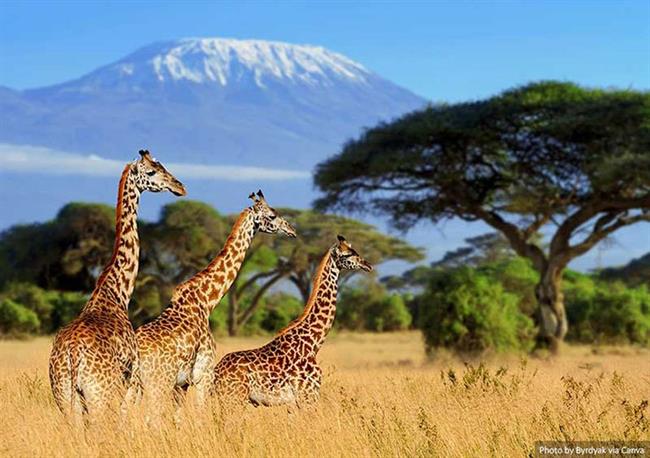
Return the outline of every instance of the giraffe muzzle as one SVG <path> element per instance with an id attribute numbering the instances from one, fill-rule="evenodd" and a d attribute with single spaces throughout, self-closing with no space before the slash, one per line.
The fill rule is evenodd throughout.
<path id="1" fill-rule="evenodd" d="M 187 192 L 184 186 L 180 181 L 176 181 L 170 190 L 174 195 L 179 196 L 183 196 L 187 195 Z"/>
<path id="2" fill-rule="evenodd" d="M 373 270 L 373 266 L 366 261 L 362 261 L 360 265 L 362 270 L 367 271 L 365 272 L 370 272 Z"/>
<path id="3" fill-rule="evenodd" d="M 297 233 L 294 227 L 289 224 L 290 223 L 286 223 L 282 225 L 282 230 L 288 237 L 292 238 L 296 238 L 297 237 Z"/>

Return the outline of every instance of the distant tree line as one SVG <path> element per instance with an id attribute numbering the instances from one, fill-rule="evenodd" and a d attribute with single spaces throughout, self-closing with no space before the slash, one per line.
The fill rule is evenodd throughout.
<path id="1" fill-rule="evenodd" d="M 534 318 L 537 302 L 534 291 L 540 275 L 527 259 L 519 257 L 500 233 L 489 233 L 466 239 L 466 245 L 450 251 L 429 265 L 417 265 L 401 274 L 378 279 L 372 276 L 347 276 L 341 280 L 336 327 L 340 329 L 381 332 L 421 328 L 428 351 L 433 355 L 438 348 L 449 348 L 465 353 L 532 349 L 536 333 Z M 75 203 L 64 206 L 53 221 L 25 226 L 15 226 L 0 234 L 0 335 L 51 334 L 75 317 L 83 306 L 99 272 L 112 253 L 113 211 L 108 205 Z M 258 235 L 229 296 L 216 308 L 210 319 L 215 333 L 244 334 L 270 333 L 284 326 L 300 314 L 309 293 L 312 273 L 337 232 L 346 233 L 375 264 L 388 259 L 421 260 L 422 251 L 352 219 L 306 211 L 282 209 L 302 234 L 298 240 Z M 165 306 L 174 286 L 203 267 L 220 249 L 236 216 L 224 216 L 208 205 L 193 201 L 179 201 L 164 207 L 157 222 L 140 222 L 142 251 L 140 275 L 130 309 L 131 317 L 136 326 L 156 317 Z M 590 275 L 565 270 L 563 284 L 568 317 L 573 324 L 566 338 L 570 341 L 586 343 L 623 343 L 650 344 L 650 293 L 642 280 L 647 271 L 646 255 L 622 267 L 606 269 Z"/>
<path id="2" fill-rule="evenodd" d="M 51 222 L 14 226 L 0 233 L 0 333 L 52 333 L 75 316 L 83 305 L 102 268 L 111 256 L 114 236 L 114 209 L 104 204 L 72 203 L 63 207 Z M 413 261 L 423 259 L 422 251 L 397 238 L 384 235 L 371 226 L 352 219 L 305 210 L 279 209 L 297 228 L 300 237 L 296 240 L 259 234 L 250 249 L 235 284 L 211 317 L 214 331 L 227 334 L 271 332 L 287 324 L 300 313 L 309 295 L 313 274 L 322 256 L 340 233 L 359 245 L 366 259 L 375 264 L 394 259 Z M 155 318 L 167 304 L 175 286 L 203 268 L 220 250 L 238 215 L 222 215 L 206 203 L 183 200 L 164 206 L 157 222 L 139 222 L 141 247 L 140 270 L 129 313 L 135 326 Z M 341 321 L 341 327 L 374 330 L 404 329 L 409 326 L 408 311 L 398 297 L 383 303 L 385 290 L 374 278 L 370 283 L 375 296 L 365 296 L 368 302 L 360 306 L 342 305 L 343 310 L 353 308 L 349 322 Z M 342 294 L 352 305 L 355 292 L 347 285 L 353 275 L 347 274 L 342 277 Z M 390 311 L 391 301 L 398 312 Z"/>

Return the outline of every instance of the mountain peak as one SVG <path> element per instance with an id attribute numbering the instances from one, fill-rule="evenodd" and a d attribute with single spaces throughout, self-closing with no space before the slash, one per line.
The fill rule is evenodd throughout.
<path id="1" fill-rule="evenodd" d="M 222 86 L 249 79 L 261 88 L 265 88 L 268 83 L 280 81 L 316 86 L 321 85 L 329 85 L 341 80 L 362 84 L 366 83 L 371 73 L 360 64 L 342 55 L 319 46 L 290 44 L 281 42 L 258 40 L 245 40 L 221 38 L 185 38 L 178 40 L 153 44 L 139 50 L 102 70 L 103 76 L 112 79 L 139 81 L 155 79 L 159 82 L 184 81 L 195 83 L 214 83 Z"/>
<path id="2" fill-rule="evenodd" d="M 17 92 L 0 90 L 0 142 L 43 146 L 69 152 L 95 152 L 106 158 L 120 158 L 135 145 L 145 145 L 171 160 L 209 164 L 215 161 L 247 166 L 297 168 L 308 170 L 365 127 L 420 107 L 425 103 L 423 99 L 383 78 L 344 56 L 321 47 L 255 40 L 243 40 L 212 38 L 188 38 L 179 40 L 153 43 L 77 79 L 46 87 Z"/>

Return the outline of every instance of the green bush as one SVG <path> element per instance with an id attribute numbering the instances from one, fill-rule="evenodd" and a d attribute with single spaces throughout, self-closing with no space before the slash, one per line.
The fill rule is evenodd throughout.
<path id="1" fill-rule="evenodd" d="M 128 310 L 130 319 L 133 324 L 136 328 L 160 315 L 163 309 L 169 305 L 168 297 L 171 295 L 166 293 L 166 289 L 150 277 L 146 280 L 137 282 Z"/>
<path id="2" fill-rule="evenodd" d="M 54 308 L 52 301 L 52 296 L 57 292 L 49 292 L 40 288 L 34 284 L 22 282 L 17 282 L 8 284 L 2 294 L 2 297 L 9 299 L 35 313 L 39 320 L 40 325 L 34 332 L 46 333 L 54 327 L 52 321 L 52 315 Z"/>
<path id="3" fill-rule="evenodd" d="M 29 283 L 10 283 L 0 294 L 0 300 L 7 300 L 31 312 L 37 317 L 38 325 L 34 328 L 30 328 L 29 332 L 45 334 L 53 333 L 76 317 L 87 300 L 87 296 L 81 293 L 73 292 L 47 291 Z M 17 332 L 28 332 L 21 330 Z M 18 327 L 18 323 L 14 324 Z"/>
<path id="4" fill-rule="evenodd" d="M 371 279 L 363 279 L 352 285 L 343 287 L 340 292 L 337 304 L 337 314 L 336 325 L 340 328 L 359 331 L 364 330 L 380 332 L 401 330 L 408 329 L 412 320 L 411 315 L 402 297 L 395 293 L 391 294 L 387 292 L 383 285 Z"/>
<path id="5" fill-rule="evenodd" d="M 260 304 L 251 317 L 240 329 L 239 335 L 249 335 L 272 334 L 284 327 L 301 314 L 305 305 L 300 300 L 293 295 L 282 292 L 275 292 L 265 296 Z M 210 325 L 213 332 L 219 335 L 227 335 L 228 329 L 228 324 L 227 320 L 228 312 L 228 298 L 226 295 L 219 305 L 215 308 L 210 316 Z M 250 303 L 250 297 L 245 296 L 239 305 L 241 309 L 246 309 Z"/>
<path id="6" fill-rule="evenodd" d="M 462 352 L 479 352 L 487 350 L 501 351 L 508 350 L 529 350 L 533 343 L 533 324 L 531 319 L 520 311 L 519 306 L 520 298 L 516 295 L 505 291 L 499 282 L 486 274 L 470 268 L 459 268 L 452 270 L 437 271 L 433 274 L 425 291 L 418 300 L 420 307 L 420 320 L 419 325 L 424 335 L 427 352 L 431 353 L 436 347 L 446 347 Z"/>
<path id="7" fill-rule="evenodd" d="M 257 311 L 261 316 L 259 321 L 261 329 L 267 332 L 273 333 L 285 327 L 293 320 L 300 316 L 304 308 L 304 304 L 296 297 L 287 293 L 277 292 L 264 297 L 264 303 Z"/>
<path id="8" fill-rule="evenodd" d="M 61 292 L 51 291 L 50 294 L 50 300 L 53 305 L 53 309 L 51 317 L 51 328 L 42 330 L 46 333 L 54 333 L 60 328 L 64 326 L 78 316 L 88 299 L 88 295 L 77 292 Z"/>
<path id="9" fill-rule="evenodd" d="M 645 345 L 650 344 L 650 293 L 646 287 L 628 288 L 621 283 L 596 282 L 593 278 L 583 275 L 574 273 L 565 280 L 565 304 L 570 325 L 567 339 L 587 343 L 633 343 Z"/>
<path id="10" fill-rule="evenodd" d="M 212 312 L 209 317 L 209 321 L 212 331 L 216 334 L 220 336 L 224 336 L 228 334 L 227 315 L 228 317 L 228 299 L 227 295 L 226 295 Z"/>
<path id="11" fill-rule="evenodd" d="M 480 269 L 500 283 L 507 292 L 519 296 L 519 309 L 528 316 L 533 316 L 537 308 L 537 301 L 535 295 L 535 287 L 539 280 L 539 275 L 534 269 L 530 260 L 520 257 L 513 257 L 502 261 L 488 264 Z"/>
<path id="12" fill-rule="evenodd" d="M 10 299 L 6 298 L 0 301 L 0 331 L 4 334 L 12 334 L 33 333 L 39 331 L 40 323 L 37 314 L 33 311 Z"/>
<path id="13" fill-rule="evenodd" d="M 391 294 L 376 302 L 370 305 L 367 312 L 366 325 L 366 329 L 379 332 L 404 330 L 410 327 L 412 319 L 403 299 L 399 294 Z"/>

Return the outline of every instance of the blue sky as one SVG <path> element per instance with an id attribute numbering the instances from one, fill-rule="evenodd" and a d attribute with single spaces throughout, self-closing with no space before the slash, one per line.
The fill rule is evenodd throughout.
<path id="1" fill-rule="evenodd" d="M 650 1 L 596 1 L 404 2 L 395 3 L 299 2 L 181 2 L 157 4 L 153 2 L 36 2 L 3 0 L 0 4 L 0 85 L 23 89 L 53 84 L 74 78 L 116 60 L 151 42 L 195 36 L 252 38 L 321 45 L 346 55 L 387 78 L 433 101 L 455 101 L 486 97 L 507 88 L 533 80 L 550 79 L 571 80 L 585 85 L 650 89 Z M 587 269 L 602 265 L 619 264 L 650 250 L 649 224 L 618 231 L 614 245 L 593 250 L 575 262 L 574 267 Z M 452 222 L 445 226 L 423 225 L 410 234 L 410 239 L 427 247 L 433 259 L 461 244 L 463 238 L 489 230 L 481 225 Z"/>
<path id="2" fill-rule="evenodd" d="M 349 56 L 389 79 L 435 101 L 453 101 L 490 95 L 510 86 L 542 78 L 568 79 L 587 85 L 650 88 L 650 1 L 643 1 L 451 2 L 348 3 L 254 2 L 221 3 L 191 2 L 162 3 L 142 2 L 15 2 L 4 0 L 0 5 L 0 85 L 21 89 L 51 84 L 74 78 L 99 66 L 115 60 L 150 42 L 190 36 L 210 36 L 269 39 L 322 45 Z"/>

